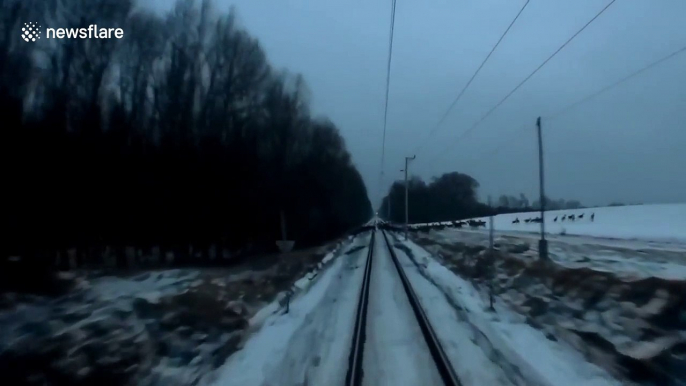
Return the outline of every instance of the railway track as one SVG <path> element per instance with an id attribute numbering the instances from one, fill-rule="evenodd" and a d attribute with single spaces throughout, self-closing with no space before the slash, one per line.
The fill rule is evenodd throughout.
<path id="1" fill-rule="evenodd" d="M 458 386 L 462 385 L 451 364 L 431 324 L 396 255 L 385 229 L 371 230 L 370 243 L 366 260 L 363 279 L 356 311 L 352 343 L 349 358 L 348 369 L 345 382 L 346 386 L 359 386 L 364 384 L 365 366 L 364 354 L 366 350 L 365 345 L 374 344 L 367 341 L 368 329 L 368 308 L 372 283 L 375 254 L 375 247 L 377 232 L 382 234 L 378 237 L 383 237 L 383 244 L 387 250 L 395 270 L 395 276 L 402 284 L 401 288 L 412 311 L 411 313 L 419 327 L 422 338 L 438 376 L 445 386 Z M 378 258 L 388 258 L 378 252 Z M 376 348 L 377 353 L 384 348 Z"/>

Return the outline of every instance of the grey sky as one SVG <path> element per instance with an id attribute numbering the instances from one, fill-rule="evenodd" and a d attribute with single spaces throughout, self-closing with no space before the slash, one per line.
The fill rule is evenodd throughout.
<path id="1" fill-rule="evenodd" d="M 386 179 L 379 192 L 379 176 L 391 0 L 216 0 L 217 8 L 224 11 L 236 4 L 241 23 L 260 40 L 274 66 L 303 74 L 312 92 L 312 112 L 330 117 L 339 127 L 364 178 L 373 204 L 377 205 L 392 179 L 402 178 L 403 157 L 412 153 L 431 130 L 519 10 L 525 0 L 398 0 L 386 146 Z M 426 180 L 452 170 L 470 174 L 481 183 L 480 196 L 524 193 L 533 199 L 538 189 L 535 120 L 538 115 L 545 117 L 686 45 L 686 0 L 619 0 L 613 5 L 459 144 L 454 141 L 602 8 L 609 0 L 532 1 L 453 111 L 420 152 L 410 170 Z M 547 194 L 554 198 L 577 199 L 587 205 L 606 204 L 612 201 L 637 202 L 686 202 L 686 52 L 681 54 L 551 121 L 543 119 L 546 162 Z M 173 1 L 154 0 L 158 10 L 168 8 Z M 445 156 L 435 159 L 446 146 L 452 146 Z M 529 123 L 529 130 L 519 129 Z"/>

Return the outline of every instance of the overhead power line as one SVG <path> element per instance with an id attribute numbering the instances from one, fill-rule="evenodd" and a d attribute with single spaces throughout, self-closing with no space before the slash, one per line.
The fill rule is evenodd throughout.
<path id="1" fill-rule="evenodd" d="M 393 42 L 394 30 L 394 26 L 396 7 L 396 0 L 392 0 L 390 30 L 389 45 L 387 67 L 386 87 L 385 94 L 384 119 L 383 128 L 382 149 L 381 156 L 380 182 L 384 172 L 386 131 L 387 127 L 388 106 L 389 98 L 390 80 L 392 57 Z"/>
<path id="2" fill-rule="evenodd" d="M 570 104 L 550 115 L 544 118 L 551 120 L 559 117 L 565 114 L 571 110 L 608 91 L 646 71 L 686 51 L 686 46 L 685 46 L 637 70 L 613 83 Z M 473 162 L 474 163 L 478 162 L 485 158 L 489 158 L 511 142 L 514 138 L 514 134 L 518 134 L 527 129 L 531 129 L 533 125 L 531 122 L 520 127 L 506 136 L 506 140 L 502 142 L 490 152 L 486 153 L 482 153 L 480 157 L 476 158 Z"/>
<path id="3" fill-rule="evenodd" d="M 550 116 L 549 119 L 555 118 L 584 103 L 628 80 L 642 73 L 667 60 L 672 58 L 685 51 L 686 51 L 686 46 L 685 46 L 658 60 L 653 62 L 646 66 L 630 74 L 614 83 L 609 85 L 602 89 L 584 98 L 579 100 Z"/>
<path id="4" fill-rule="evenodd" d="M 612 0 L 592 18 L 580 29 L 574 34 L 544 61 L 532 72 L 495 105 L 473 125 L 467 130 L 460 135 L 458 137 L 455 141 L 459 141 L 464 138 L 469 134 L 506 101 L 512 95 L 523 85 L 530 79 L 554 57 L 565 47 L 583 31 L 612 5 L 617 0 Z M 436 159 L 440 159 L 451 147 L 449 146 L 442 151 L 440 151 Z"/>
<path id="5" fill-rule="evenodd" d="M 467 89 L 471 84 L 480 71 L 512 27 L 529 3 L 530 0 L 526 0 L 526 2 L 519 11 L 497 42 L 492 48 L 488 55 L 484 59 L 469 80 L 462 89 L 435 126 L 429 133 L 429 134 L 425 139 L 418 147 L 415 151 L 414 154 L 418 153 L 432 136 L 438 129 L 461 98 Z"/>

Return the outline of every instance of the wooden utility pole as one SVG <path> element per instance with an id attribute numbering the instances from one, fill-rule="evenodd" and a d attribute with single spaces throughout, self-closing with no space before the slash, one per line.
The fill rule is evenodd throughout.
<path id="1" fill-rule="evenodd" d="M 408 206 L 409 208 L 408 191 L 408 164 L 410 160 L 414 160 L 417 156 L 415 155 L 411 157 L 405 157 L 405 170 L 404 168 L 405 176 L 405 227 L 404 225 L 405 240 L 408 240 L 408 231 L 409 215 Z"/>
<path id="2" fill-rule="evenodd" d="M 493 285 L 493 281 L 495 277 L 495 265 L 494 242 L 494 219 L 491 211 L 489 218 L 489 252 L 488 257 L 490 261 L 489 270 L 489 296 L 490 310 L 494 312 Z M 492 210 L 492 202 L 491 197 L 489 194 L 488 201 L 489 210 Z"/>
<path id="3" fill-rule="evenodd" d="M 547 241 L 545 237 L 545 201 L 544 178 L 543 144 L 542 140 L 541 117 L 538 117 L 537 122 L 538 149 L 539 155 L 539 177 L 540 195 L 541 237 L 539 241 L 539 258 L 543 260 L 548 260 L 548 248 Z"/>

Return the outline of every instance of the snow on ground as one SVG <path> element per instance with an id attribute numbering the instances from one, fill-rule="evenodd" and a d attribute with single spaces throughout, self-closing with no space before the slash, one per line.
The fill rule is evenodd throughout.
<path id="1" fill-rule="evenodd" d="M 403 251 L 396 249 L 396 254 L 427 316 L 443 347 L 445 352 L 461 382 L 466 386 L 523 384 L 540 386 L 541 382 L 525 382 L 517 372 L 508 364 L 499 359 L 492 348 L 485 342 L 480 342 L 485 348 L 474 342 L 481 339 L 480 333 L 462 319 L 448 299 L 439 288 L 424 277 L 417 267 Z M 398 288 L 404 298 L 403 288 Z M 414 318 L 413 314 L 407 317 Z"/>
<path id="2" fill-rule="evenodd" d="M 414 240 L 432 254 L 440 263 L 484 293 L 490 285 L 499 304 L 506 304 L 509 309 L 526 318 L 528 324 L 543 332 L 546 337 L 563 341 L 581 353 L 590 361 L 604 368 L 615 376 L 641 382 L 649 380 L 656 385 L 686 384 L 686 372 L 682 371 L 684 361 L 683 350 L 686 328 L 686 281 L 664 279 L 647 273 L 642 277 L 628 264 L 619 266 L 624 272 L 598 269 L 594 261 L 587 258 L 582 267 L 571 268 L 558 262 L 548 263 L 539 260 L 536 251 L 529 248 L 529 243 L 510 243 L 510 237 L 497 237 L 496 244 L 500 250 L 495 252 L 494 261 L 487 252 L 487 237 L 473 232 L 461 232 L 466 238 L 436 241 L 437 236 L 449 231 L 445 230 L 416 236 Z"/>
<path id="3" fill-rule="evenodd" d="M 189 355 L 193 350 L 184 351 L 181 347 L 184 341 L 161 337 L 167 330 L 150 319 L 161 319 L 163 306 L 158 301 L 163 297 L 172 297 L 188 289 L 198 275 L 197 270 L 161 270 L 154 272 L 128 277 L 103 277 L 91 279 L 87 275 L 74 277 L 77 283 L 75 290 L 62 297 L 55 299 L 46 298 L 32 304 L 18 304 L 16 308 L 0 312 L 0 355 L 2 364 L 11 363 L 9 371 L 2 371 L 9 384 L 24 384 L 29 376 L 51 384 L 56 373 L 60 375 L 62 382 L 88 384 L 105 377 L 115 384 L 126 384 L 128 379 L 135 378 L 150 385 L 159 374 L 153 374 L 169 359 L 178 366 L 181 357 Z M 194 353 L 210 356 L 212 351 L 222 343 L 218 337 L 216 343 L 208 339 L 204 348 L 198 347 Z M 159 339 L 166 344 L 168 358 L 162 358 L 159 363 L 155 363 L 158 354 L 153 347 Z M 197 375 L 198 367 L 189 367 L 182 372 L 189 376 Z"/>
<path id="4" fill-rule="evenodd" d="M 237 349 L 245 334 L 276 311 L 281 311 L 289 293 L 297 297 L 319 280 L 321 270 L 335 262 L 343 242 L 339 241 L 325 246 L 278 255 L 257 256 L 237 266 L 206 269 L 162 269 L 140 273 L 103 276 L 106 272 L 63 272 L 58 276 L 75 284 L 73 289 L 56 298 L 28 297 L 0 294 L 4 307 L 0 311 L 0 372 L 9 384 L 26 384 L 30 378 L 39 383 L 97 384 L 102 378 L 113 384 L 162 385 L 166 386 L 194 384 L 220 366 Z"/>
<path id="5" fill-rule="evenodd" d="M 147 273 L 128 278 L 111 276 L 99 278 L 89 282 L 82 282 L 81 288 L 85 289 L 89 287 L 92 291 L 91 294 L 97 297 L 101 301 L 125 300 L 133 297 L 140 298 L 144 298 L 153 303 L 154 303 L 161 297 L 175 294 L 188 287 L 189 282 L 193 282 L 199 276 L 199 271 L 183 270 L 162 270 L 160 271 Z"/>
<path id="6" fill-rule="evenodd" d="M 290 312 L 270 315 L 245 344 L 244 348 L 236 353 L 213 375 L 206 377 L 203 383 L 215 385 L 323 385 L 342 384 L 346 375 L 356 310 L 362 279 L 369 235 L 356 239 L 349 249 L 357 252 L 335 258 L 330 267 L 322 272 L 309 288 L 291 301 Z M 383 239 L 377 233 L 367 317 L 363 384 L 368 385 L 434 385 L 442 384 Z M 425 280 L 423 294 L 432 298 L 431 317 L 441 319 L 443 328 L 439 330 L 448 351 L 457 361 L 465 385 L 507 385 L 511 384 L 499 368 L 489 360 L 478 346 L 471 342 L 471 332 L 459 319 L 439 290 Z"/>
<path id="7" fill-rule="evenodd" d="M 415 261 L 419 262 L 424 275 L 430 280 L 450 299 L 463 309 L 467 322 L 487 338 L 489 344 L 502 355 L 513 365 L 518 367 L 525 378 L 531 384 L 564 386 L 589 385 L 618 385 L 621 384 L 602 369 L 586 361 L 580 353 L 563 343 L 549 340 L 544 334 L 525 323 L 524 318 L 512 312 L 496 300 L 496 314 L 487 310 L 488 301 L 482 298 L 473 286 L 440 264 L 425 250 L 410 241 L 402 242 L 411 251 Z M 422 281 L 415 277 L 413 284 L 425 291 L 428 286 L 419 284 Z M 430 311 L 432 307 L 425 307 L 425 310 Z"/>
<path id="8" fill-rule="evenodd" d="M 626 279 L 654 277 L 677 280 L 686 280 L 686 243 L 682 246 L 674 244 L 636 240 L 619 240 L 582 236 L 571 236 L 549 235 L 547 239 L 550 258 L 560 265 L 569 268 L 588 268 L 601 272 L 609 272 Z M 495 240 L 496 248 L 505 251 L 525 246 L 528 250 L 522 254 L 533 259 L 538 259 L 538 235 L 516 232 L 495 230 Z M 470 245 L 479 245 L 485 247 L 489 245 L 488 231 L 447 228 L 443 230 L 432 232 L 430 237 L 442 242 L 451 243 L 459 242 Z"/>
<path id="9" fill-rule="evenodd" d="M 382 234 L 376 233 L 370 288 L 363 359 L 363 384 L 369 386 L 394 385 L 443 385 L 442 380 L 434 363 L 430 353 L 390 255 Z"/>
<path id="10" fill-rule="evenodd" d="M 288 313 L 261 313 L 260 322 L 250 320 L 256 330 L 241 350 L 232 355 L 223 366 L 203 380 L 204 384 L 252 386 L 250 385 L 292 385 L 305 384 L 324 385 L 342 383 L 345 377 L 354 323 L 354 316 L 362 280 L 366 251 L 363 247 L 354 253 L 341 255 L 336 258 L 312 280 L 307 290 L 302 290 L 291 299 Z M 348 249 L 368 245 L 369 235 L 365 237 L 357 237 Z M 280 305 L 276 302 L 264 308 L 268 310 L 280 309 Z"/>
<path id="11" fill-rule="evenodd" d="M 582 235 L 607 238 L 632 239 L 675 242 L 681 244 L 686 243 L 686 203 L 679 204 L 663 204 L 589 208 L 573 210 L 566 210 L 550 211 L 545 213 L 546 232 L 552 234 Z M 539 217 L 539 212 L 503 214 L 494 217 L 494 228 L 499 231 L 540 232 L 540 223 L 525 223 L 524 219 Z M 584 214 L 584 219 L 573 221 L 561 221 L 563 215 L 573 215 L 578 216 Z M 521 221 L 517 224 L 511 223 L 517 218 Z M 591 214 L 595 214 L 594 222 L 590 220 Z M 487 221 L 488 217 L 479 219 Z M 558 216 L 557 222 L 552 221 Z"/>

